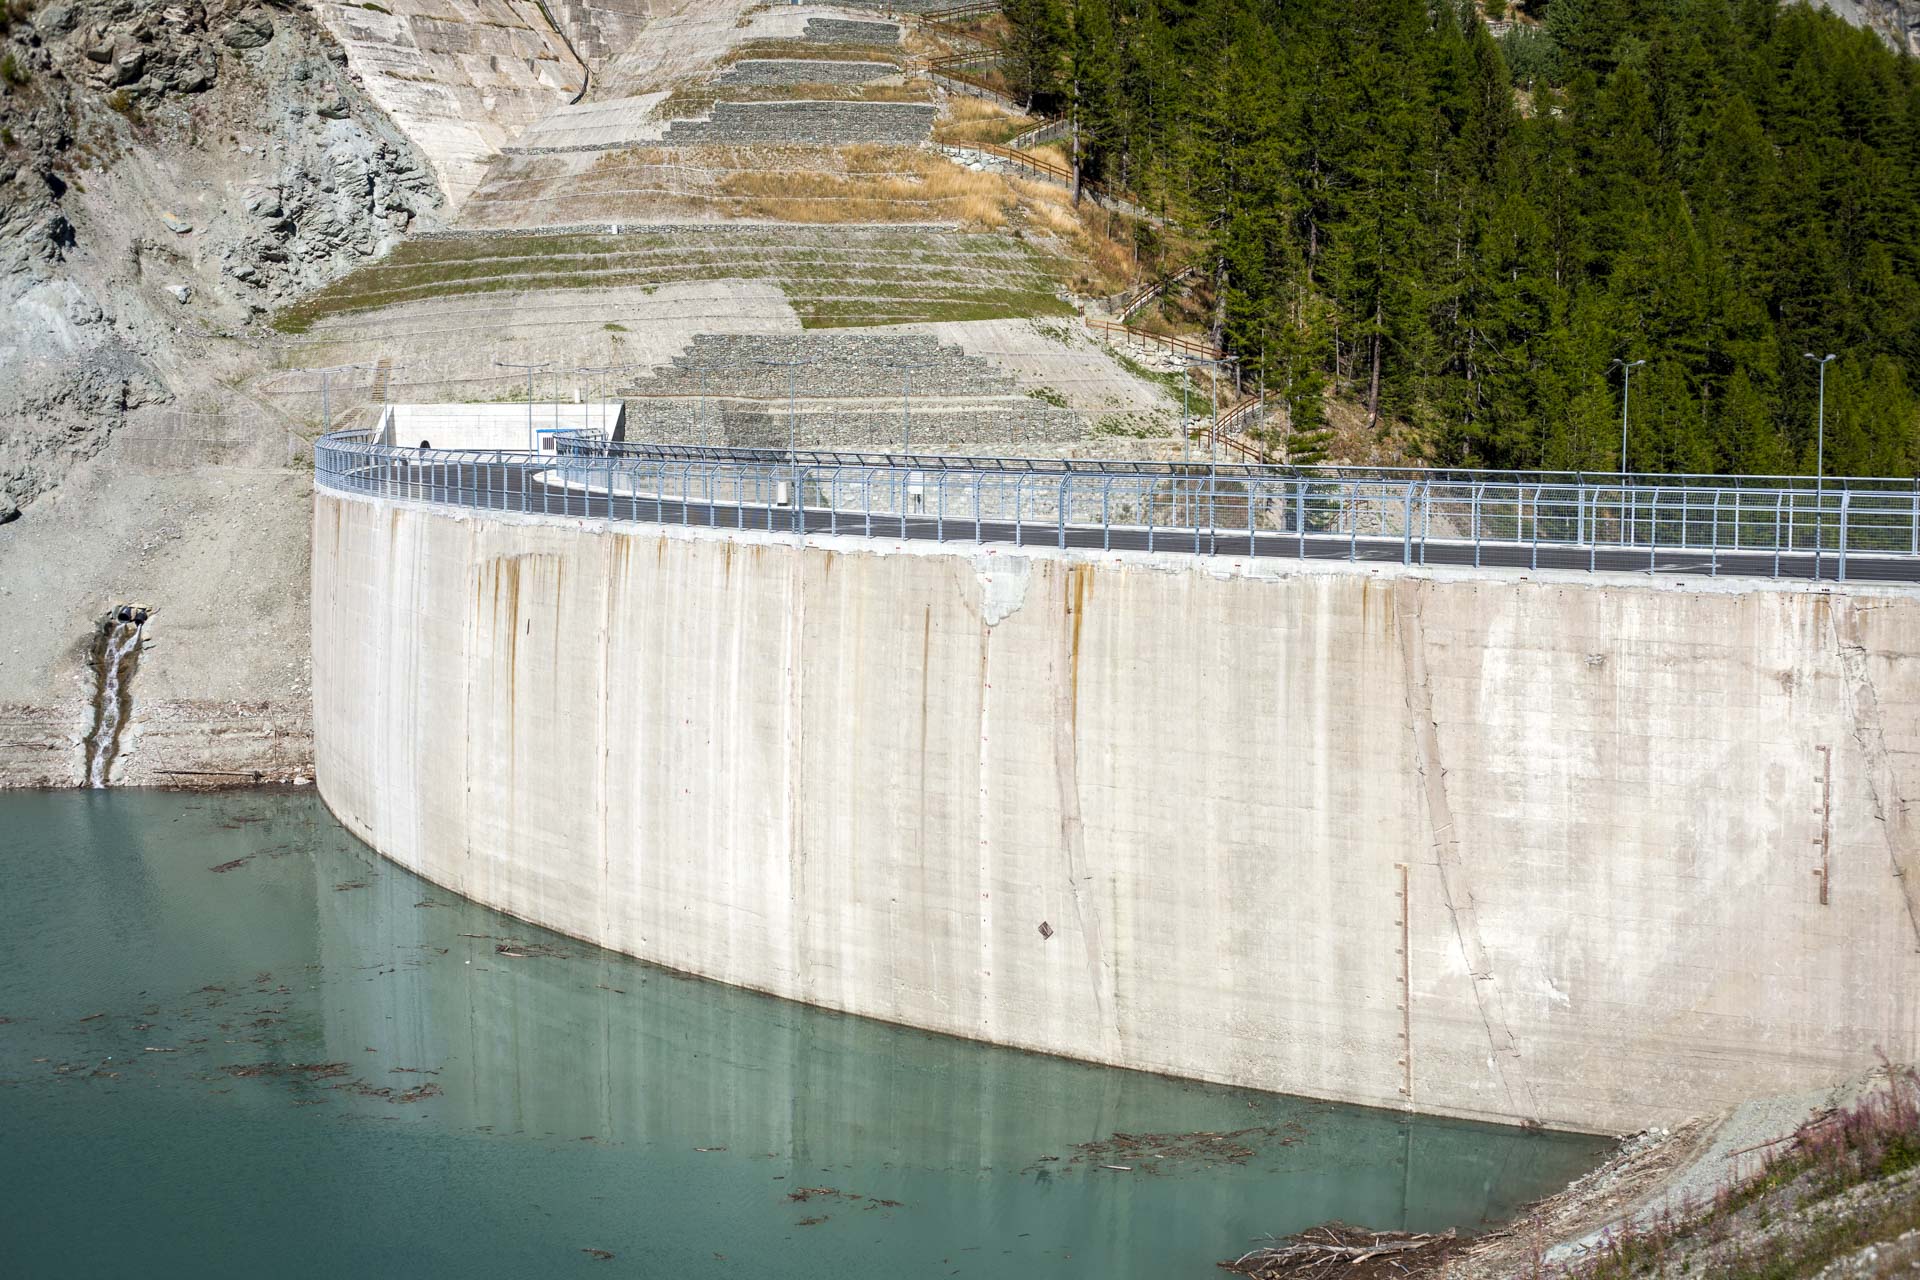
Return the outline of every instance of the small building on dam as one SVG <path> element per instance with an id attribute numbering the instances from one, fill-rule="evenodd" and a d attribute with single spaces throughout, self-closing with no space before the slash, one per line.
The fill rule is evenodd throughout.
<path id="1" fill-rule="evenodd" d="M 1912 491 L 1675 488 L 1463 476 L 808 454 L 625 444 L 586 427 L 526 452 L 524 434 L 440 452 L 342 432 L 318 447 L 312 559 L 317 783 L 338 818 L 381 853 L 438 884 L 515 916 L 667 967 L 853 1014 L 1099 1063 L 1357 1103 L 1578 1130 L 1622 1131 L 1920 1056 L 1920 605 Z"/>

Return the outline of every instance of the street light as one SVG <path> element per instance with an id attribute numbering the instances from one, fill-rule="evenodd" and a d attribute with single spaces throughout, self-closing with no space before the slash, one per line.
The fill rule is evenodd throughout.
<path id="1" fill-rule="evenodd" d="M 903 419 L 902 424 L 903 434 L 902 453 L 911 455 L 910 401 L 911 387 L 911 375 L 913 371 L 932 367 L 932 362 L 885 361 L 885 367 L 901 370 L 903 374 Z"/>
<path id="2" fill-rule="evenodd" d="M 1817 420 L 1816 492 L 1823 490 L 1824 465 L 1824 382 L 1826 366 L 1838 357 L 1833 353 L 1819 358 L 1811 352 L 1803 353 L 1805 358 L 1816 361 L 1819 377 L 1819 394 Z"/>
<path id="3" fill-rule="evenodd" d="M 1212 426 L 1210 432 L 1209 467 L 1209 527 L 1211 532 L 1214 521 L 1214 503 L 1217 486 L 1217 454 L 1219 439 L 1219 419 L 1218 396 L 1220 366 L 1237 362 L 1238 357 L 1229 355 L 1210 358 L 1186 355 L 1180 357 L 1188 366 L 1209 365 L 1213 371 L 1210 377 L 1210 395 L 1212 407 Z M 1183 379 L 1183 459 L 1186 452 L 1184 446 L 1189 437 L 1185 424 L 1185 417 L 1187 380 Z"/>
<path id="4" fill-rule="evenodd" d="M 525 371 L 527 376 L 527 423 L 529 452 L 537 452 L 537 445 L 533 423 L 533 372 L 549 369 L 551 362 L 532 364 L 513 363 L 494 359 L 494 366 Z"/>
<path id="5" fill-rule="evenodd" d="M 362 370 L 365 366 L 354 364 L 345 365 L 306 370 L 302 372 L 316 373 L 320 375 L 322 383 L 323 413 L 323 434 L 330 433 L 331 428 L 330 409 L 330 375 L 341 374 Z"/>
<path id="6" fill-rule="evenodd" d="M 765 366 L 786 368 L 789 373 L 789 411 L 788 452 L 791 459 L 796 453 L 796 390 L 797 368 L 814 363 L 810 357 L 798 357 L 791 359 L 763 358 L 757 362 Z"/>
<path id="7" fill-rule="evenodd" d="M 1619 458 L 1620 462 L 1620 471 L 1623 477 L 1627 474 L 1628 410 L 1630 395 L 1630 380 L 1631 370 L 1647 363 L 1645 359 L 1628 362 L 1621 358 L 1616 358 L 1609 367 L 1609 371 L 1616 366 L 1623 370 L 1622 439 Z"/>
<path id="8" fill-rule="evenodd" d="M 598 397 L 601 414 L 601 431 L 604 439 L 610 440 L 611 436 L 607 421 L 607 402 L 604 392 L 604 375 L 612 375 L 626 372 L 639 366 L 628 364 L 577 368 L 574 372 L 592 377 L 588 389 Z M 589 425 L 590 419 L 583 415 L 583 426 Z"/>

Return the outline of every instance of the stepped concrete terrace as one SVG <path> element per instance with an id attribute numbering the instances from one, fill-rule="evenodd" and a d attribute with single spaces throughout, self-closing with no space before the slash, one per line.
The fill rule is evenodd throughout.
<path id="1" fill-rule="evenodd" d="M 702 401 L 682 399 L 629 399 L 625 401 L 626 438 L 656 443 L 784 450 L 791 439 L 799 448 L 862 451 L 903 451 L 909 447 L 920 452 L 1045 455 L 1075 452 L 1086 440 L 1084 420 L 1075 412 L 1023 396 L 953 400 L 915 395 L 905 413 L 898 392 L 891 399 L 799 400 L 790 415 L 787 401 L 778 398 L 750 401 L 710 396 Z"/>
<path id="2" fill-rule="evenodd" d="M 1022 393 L 1017 381 L 982 359 L 924 333 L 700 334 L 669 366 L 629 386 L 628 395 L 689 397 L 722 389 L 738 397 L 786 397 L 789 392 L 789 369 L 765 362 L 807 360 L 793 370 L 793 392 L 799 396 L 839 398 L 899 397 L 903 384 L 903 371 L 888 364 L 913 364 L 912 381 L 922 395 L 945 397 L 1016 396 Z"/>
<path id="3" fill-rule="evenodd" d="M 809 447 L 864 450 L 901 448 L 908 433 L 923 450 L 1050 451 L 1082 441 L 1083 421 L 1074 411 L 1026 395 L 1017 379 L 983 359 L 925 333 L 877 332 L 806 334 L 700 334 L 668 365 L 622 390 L 630 407 L 627 438 L 666 442 L 780 448 L 791 439 Z M 807 360 L 793 369 L 769 361 Z M 902 364 L 913 364 L 910 381 Z"/>
<path id="4" fill-rule="evenodd" d="M 613 234 L 499 232 L 418 237 L 275 315 L 273 324 L 284 332 L 301 335 L 332 319 L 407 304 L 441 302 L 472 295 L 499 294 L 503 316 L 511 313 L 514 293 L 676 285 L 699 281 L 770 281 L 780 286 L 805 328 L 1068 315 L 1072 308 L 1059 297 L 1054 262 L 1012 237 L 921 227 L 710 224 L 645 228 Z"/>
<path id="5" fill-rule="evenodd" d="M 716 102 L 707 120 L 674 120 L 660 140 L 666 146 L 792 143 L 839 145 L 864 143 L 915 144 L 929 141 L 937 108 L 933 103 L 872 101 L 792 100 L 755 102 Z"/>
<path id="6" fill-rule="evenodd" d="M 900 68 L 888 63 L 845 60 L 761 59 L 743 59 L 732 64 L 712 82 L 730 88 L 755 87 L 774 87 L 819 84 L 858 85 L 900 74 Z"/>
<path id="7" fill-rule="evenodd" d="M 807 20 L 801 37 L 806 41 L 827 44 L 872 45 L 894 44 L 900 42 L 902 30 L 896 23 L 816 17 Z"/>

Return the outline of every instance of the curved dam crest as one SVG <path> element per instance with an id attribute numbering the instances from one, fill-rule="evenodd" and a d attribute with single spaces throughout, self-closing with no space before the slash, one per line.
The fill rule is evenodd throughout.
<path id="1" fill-rule="evenodd" d="M 846 1012 L 1089 1061 L 1330 1099 L 1572 1129 L 1623 1130 L 1839 1078 L 1876 1059 L 1920 1054 L 1915 838 L 1904 804 L 1920 787 L 1920 679 L 1910 658 L 1920 603 L 1898 590 L 1297 563 L 674 528 L 460 510 L 317 492 L 313 578 L 316 751 L 321 794 L 350 830 L 413 872 L 510 914 L 662 965 Z"/>

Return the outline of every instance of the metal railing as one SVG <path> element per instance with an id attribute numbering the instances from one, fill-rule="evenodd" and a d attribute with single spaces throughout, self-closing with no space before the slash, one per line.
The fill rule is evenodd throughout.
<path id="1" fill-rule="evenodd" d="M 337 491 L 515 512 L 784 532 L 830 533 L 984 543 L 1431 564 L 1920 582 L 1920 491 L 1915 481 L 1757 477 L 1571 477 L 1492 473 L 891 455 L 617 444 L 583 431 L 557 438 L 551 453 L 498 450 L 415 450 L 374 444 L 364 432 L 325 436 L 314 449 L 318 484 Z"/>

